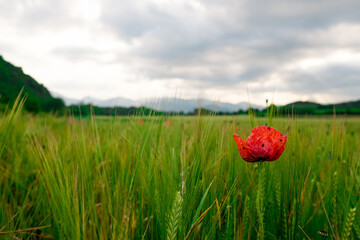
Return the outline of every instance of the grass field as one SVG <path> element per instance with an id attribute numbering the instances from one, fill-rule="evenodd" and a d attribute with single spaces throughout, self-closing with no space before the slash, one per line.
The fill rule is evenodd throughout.
<path id="1" fill-rule="evenodd" d="M 359 172 L 360 156 L 360 118 L 296 118 L 292 116 L 272 119 L 265 118 L 251 119 L 247 116 L 237 117 L 217 117 L 213 116 L 187 117 L 134 116 L 130 117 L 96 117 L 84 119 L 46 115 L 32 115 L 21 112 L 21 101 L 17 107 L 3 115 L 0 120 L 0 238 L 11 239 L 252 239 L 360 239 L 360 176 Z M 236 132 L 241 138 L 246 138 L 254 125 L 263 125 L 267 123 L 289 137 L 284 152 L 277 161 L 262 164 L 248 163 L 242 160 L 232 136 Z"/>

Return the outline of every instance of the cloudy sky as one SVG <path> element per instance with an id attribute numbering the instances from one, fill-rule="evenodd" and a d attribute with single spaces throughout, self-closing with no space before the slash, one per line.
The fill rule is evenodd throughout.
<path id="1" fill-rule="evenodd" d="M 103 99 L 115 97 L 123 97 L 132 99 L 177 96 L 214 99 L 234 103 L 245 101 L 263 105 L 267 97 L 278 105 L 298 100 L 310 100 L 326 103 L 360 99 L 360 0 L 281 1 L 259 0 L 242 1 L 238 0 L 63 0 L 0 0 L 0 54 L 7 60 L 18 66 L 52 91 L 73 98 L 91 97 Z"/>

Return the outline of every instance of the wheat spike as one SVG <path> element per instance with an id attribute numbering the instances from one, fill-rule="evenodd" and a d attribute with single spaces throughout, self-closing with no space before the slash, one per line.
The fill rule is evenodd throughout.
<path id="1" fill-rule="evenodd" d="M 351 209 L 350 209 L 348 214 L 346 220 L 344 227 L 344 231 L 343 238 L 345 240 L 349 238 L 353 224 L 355 219 L 356 213 L 356 207 Z"/>
<path id="2" fill-rule="evenodd" d="M 226 226 L 225 239 L 233 239 L 232 235 L 233 231 L 233 215 L 231 205 L 227 205 L 226 210 L 227 219 L 226 222 Z"/>
<path id="3" fill-rule="evenodd" d="M 124 213 L 122 221 L 120 227 L 120 233 L 121 239 L 127 240 L 128 239 L 129 231 L 129 215 L 130 213 L 127 209 L 125 213 Z"/>
<path id="4" fill-rule="evenodd" d="M 297 239 L 295 237 L 295 229 L 297 217 L 297 204 L 296 199 L 294 199 L 291 212 L 291 236 L 293 236 L 293 239 Z"/>
<path id="5" fill-rule="evenodd" d="M 279 177 L 277 173 L 276 175 L 275 184 L 275 198 L 277 207 L 279 212 L 277 213 L 280 213 L 281 207 L 281 190 L 280 181 L 278 181 Z"/>
<path id="6" fill-rule="evenodd" d="M 246 236 L 248 236 L 250 233 L 250 215 L 249 217 L 250 209 L 250 199 L 248 195 L 247 195 L 245 199 L 243 214 L 243 239 L 247 239 Z"/>
<path id="7" fill-rule="evenodd" d="M 285 240 L 288 239 L 287 236 L 288 235 L 287 232 L 288 225 L 287 220 L 287 213 L 285 204 L 282 205 L 284 205 L 282 211 L 282 238 L 283 239 Z"/>
<path id="8" fill-rule="evenodd" d="M 337 227 L 337 210 L 336 212 L 337 206 L 337 191 L 338 187 L 337 180 L 337 172 L 335 171 L 333 175 L 331 190 L 332 190 L 332 195 L 331 202 L 332 208 L 331 219 L 331 223 L 334 229 L 338 228 Z"/>
<path id="9" fill-rule="evenodd" d="M 181 219 L 182 207 L 182 202 L 183 200 L 180 191 L 178 191 L 174 200 L 171 211 L 169 215 L 166 232 L 166 239 L 169 240 L 173 240 L 177 239 L 177 235 L 180 224 Z"/>
<path id="10" fill-rule="evenodd" d="M 360 225 L 359 221 L 355 221 L 354 225 L 353 226 L 354 229 L 358 239 L 360 239 Z"/>

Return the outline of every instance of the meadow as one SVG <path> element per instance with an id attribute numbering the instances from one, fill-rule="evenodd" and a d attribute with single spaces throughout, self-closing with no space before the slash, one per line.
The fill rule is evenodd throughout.
<path id="1" fill-rule="evenodd" d="M 0 238 L 5 239 L 323 239 L 360 239 L 360 172 L 360 118 L 328 117 L 297 117 L 293 114 L 287 116 L 258 118 L 246 116 L 145 116 L 140 113 L 129 117 L 103 117 L 75 118 L 70 115 L 57 117 L 49 114 L 32 115 L 22 110 L 23 101 L 19 100 L 14 107 L 6 111 L 0 119 Z M 245 139 L 255 125 L 271 125 L 288 137 L 284 152 L 278 160 L 261 164 L 244 162 L 231 135 L 235 133 Z"/>

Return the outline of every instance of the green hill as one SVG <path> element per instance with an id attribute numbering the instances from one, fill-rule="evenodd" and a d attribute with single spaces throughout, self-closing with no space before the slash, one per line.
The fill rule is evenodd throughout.
<path id="1" fill-rule="evenodd" d="M 317 115 L 330 115 L 334 113 L 338 114 L 342 114 L 351 115 L 356 114 L 356 115 L 360 114 L 360 100 L 357 101 L 347 102 L 335 104 L 320 104 L 312 102 L 302 102 L 300 101 L 288 104 L 284 106 L 277 107 L 280 113 L 290 113 L 294 112 L 294 113 L 302 115 L 302 114 Z"/>
<path id="2" fill-rule="evenodd" d="M 337 108 L 360 108 L 360 100 L 356 101 L 347 102 L 343 103 L 335 104 L 333 105 Z"/>
<path id="3" fill-rule="evenodd" d="M 14 101 L 21 90 L 27 95 L 27 99 L 25 103 L 25 109 L 31 112 L 38 112 L 42 111 L 47 112 L 55 112 L 60 111 L 64 108 L 64 104 L 62 99 L 52 97 L 49 91 L 45 87 L 30 76 L 24 73 L 20 67 L 17 67 L 10 63 L 4 60 L 2 56 L 0 56 L 0 103 L 2 103 L 2 107 L 10 103 L 10 105 Z"/>
<path id="4" fill-rule="evenodd" d="M 312 107 L 316 108 L 322 105 L 314 102 L 304 101 L 296 101 L 298 102 L 294 102 L 286 105 L 284 106 L 290 107 L 288 106 L 301 107 Z"/>

